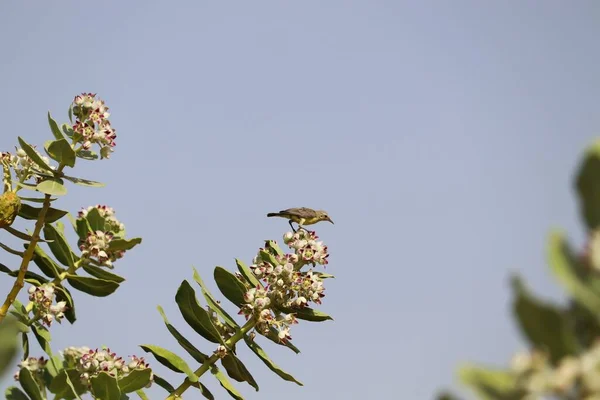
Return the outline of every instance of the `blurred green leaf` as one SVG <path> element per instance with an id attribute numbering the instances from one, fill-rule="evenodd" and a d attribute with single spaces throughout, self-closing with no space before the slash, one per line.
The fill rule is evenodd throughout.
<path id="1" fill-rule="evenodd" d="M 193 267 L 193 276 L 195 281 L 200 285 L 202 293 L 208 304 L 210 308 L 218 314 L 225 322 L 228 326 L 234 329 L 238 329 L 239 325 L 235 321 L 221 306 L 218 301 L 214 298 L 205 285 L 196 269 Z"/>
<path id="2" fill-rule="evenodd" d="M 82 178 L 73 177 L 65 175 L 62 175 L 62 179 L 63 178 L 72 182 L 78 185 L 90 187 L 104 187 L 105 185 L 104 183 L 90 180 Z M 82 151 L 80 151 L 76 153 L 80 158 L 84 158 L 86 157 L 81 157 Z M 89 158 L 92 159 L 96 159 L 94 158 Z"/>
<path id="3" fill-rule="evenodd" d="M 225 357 L 221 359 L 221 363 L 231 378 L 239 382 L 247 382 L 258 392 L 259 388 L 253 377 L 242 362 L 236 356 L 229 352 Z"/>
<path id="4" fill-rule="evenodd" d="M 186 362 L 180 357 L 174 353 L 170 351 L 160 347 L 152 345 L 139 345 L 145 352 L 150 352 L 161 364 L 175 372 L 182 372 L 186 374 L 190 382 L 197 382 L 198 378 L 193 372 Z"/>
<path id="5" fill-rule="evenodd" d="M 261 286 L 260 282 L 253 273 L 241 260 L 237 259 L 235 259 L 235 261 L 239 271 L 248 283 L 250 285 L 253 287 Z"/>
<path id="6" fill-rule="evenodd" d="M 86 272 L 94 277 L 101 279 L 118 283 L 122 283 L 125 279 L 125 278 L 110 272 L 103 268 L 91 265 L 83 265 L 82 267 Z"/>
<path id="7" fill-rule="evenodd" d="M 67 288 L 56 284 L 55 288 L 56 292 L 56 301 L 67 301 L 67 308 L 64 314 L 67 320 L 72 324 L 76 321 L 75 309 L 74 302 L 70 293 Z"/>
<path id="8" fill-rule="evenodd" d="M 69 274 L 67 276 L 67 280 L 72 287 L 78 290 L 97 297 L 104 297 L 109 295 L 115 291 L 119 286 L 119 284 L 113 281 L 108 281 L 106 280 L 88 277 L 83 277 Z"/>
<path id="9" fill-rule="evenodd" d="M 7 372 L 12 370 L 18 350 L 18 337 L 19 329 L 17 323 L 17 319 L 12 316 L 8 316 L 0 325 L 0 379 Z"/>
<path id="10" fill-rule="evenodd" d="M 579 195 L 580 211 L 587 227 L 591 230 L 598 228 L 600 225 L 600 140 L 597 140 L 587 148 L 582 162 L 580 165 L 575 184 Z"/>
<path id="11" fill-rule="evenodd" d="M 18 214 L 20 217 L 29 220 L 37 220 L 42 209 L 30 206 L 27 204 L 22 204 Z M 48 223 L 54 222 L 58 220 L 69 212 L 50 207 L 47 211 L 44 220 Z"/>
<path id="12" fill-rule="evenodd" d="M 142 238 L 133 238 L 128 240 L 124 239 L 113 239 L 109 244 L 109 248 L 111 251 L 128 250 L 132 249 L 134 247 L 142 242 Z"/>
<path id="13" fill-rule="evenodd" d="M 57 140 L 62 139 L 64 140 L 64 137 L 58 126 L 56 122 L 51 116 L 50 112 L 48 112 L 48 122 L 53 135 Z"/>
<path id="14" fill-rule="evenodd" d="M 516 275 L 512 280 L 512 284 L 515 298 L 513 304 L 513 309 L 516 317 L 519 322 L 522 333 L 529 341 L 533 347 L 548 351 L 553 363 L 557 363 L 562 358 L 576 353 L 579 348 L 576 337 L 566 313 L 556 307 L 538 300 L 533 297 L 519 278 Z"/>
<path id="15" fill-rule="evenodd" d="M 170 383 L 163 378 L 155 374 L 154 375 L 154 383 L 155 383 L 161 387 L 166 391 L 169 393 L 171 393 L 176 390 L 175 389 Z"/>
<path id="16" fill-rule="evenodd" d="M 221 343 L 222 339 L 219 333 L 213 324 L 206 310 L 200 307 L 196 299 L 194 290 L 186 280 L 184 280 L 178 290 L 175 298 L 181 313 L 187 323 L 199 334 L 207 340 L 214 343 Z"/>
<path id="17" fill-rule="evenodd" d="M 6 400 L 30 400 L 25 393 L 18 388 L 13 386 L 14 387 L 9 387 L 5 392 Z"/>
<path id="18" fill-rule="evenodd" d="M 506 371 L 487 369 L 471 366 L 465 366 L 459 369 L 459 377 L 463 384 L 470 387 L 482 400 L 516 400 L 521 399 L 524 394 L 517 387 L 514 375 Z"/>
<path id="19" fill-rule="evenodd" d="M 294 382 L 303 387 L 303 384 L 292 376 L 284 371 L 270 359 L 266 353 L 254 340 L 250 340 L 248 337 L 244 337 L 244 339 L 249 348 L 262 360 L 265 365 L 284 380 Z"/>
<path id="20" fill-rule="evenodd" d="M 171 334 L 177 341 L 181 346 L 184 349 L 200 364 L 204 363 L 209 357 L 200 351 L 179 332 L 168 320 L 164 311 L 160 305 L 157 308 L 162 317 L 167 328 Z"/>
<path id="21" fill-rule="evenodd" d="M 245 303 L 244 296 L 246 292 L 246 288 L 242 282 L 233 274 L 221 267 L 216 267 L 214 271 L 214 278 L 219 289 L 225 297 L 238 307 L 241 307 Z"/>
<path id="22" fill-rule="evenodd" d="M 45 240 L 50 240 L 53 241 L 47 244 L 50 249 L 52 253 L 60 263 L 66 266 L 74 266 L 75 261 L 76 257 L 70 248 L 66 239 L 63 234 L 58 231 L 53 225 L 49 224 L 45 224 L 43 229 Z"/>
<path id="23" fill-rule="evenodd" d="M 54 178 L 52 179 L 47 179 L 43 181 L 36 185 L 36 189 L 41 192 L 47 194 L 55 196 L 63 196 L 67 194 L 67 190 L 63 183 L 61 179 Z"/>
<path id="24" fill-rule="evenodd" d="M 75 152 L 67 140 L 63 138 L 50 142 L 46 148 L 47 154 L 54 160 L 60 163 L 72 168 L 75 166 L 76 156 Z"/>
<path id="25" fill-rule="evenodd" d="M 121 392 L 118 385 L 116 378 L 111 376 L 105 372 L 101 372 L 96 376 L 92 377 L 90 380 L 91 384 L 91 388 L 95 398 L 103 400 L 121 400 Z"/>
<path id="26" fill-rule="evenodd" d="M 577 276 L 574 260 L 569 250 L 566 240 L 561 232 L 555 231 L 549 236 L 548 257 L 551 270 L 555 276 L 573 298 L 595 315 L 600 317 L 600 297 L 589 287 L 588 282 L 582 280 Z"/>
<path id="27" fill-rule="evenodd" d="M 43 170 L 45 170 L 51 173 L 55 173 L 52 169 L 41 157 L 34 149 L 33 147 L 26 142 L 20 137 L 17 138 L 21 147 L 25 152 L 33 161 L 36 164 Z"/>
<path id="28" fill-rule="evenodd" d="M 19 382 L 27 395 L 33 400 L 45 400 L 41 393 L 40 388 L 34 379 L 31 372 L 26 368 L 22 368 L 19 372 Z"/>
<path id="29" fill-rule="evenodd" d="M 320 322 L 328 320 L 334 320 L 331 316 L 322 312 L 308 307 L 300 308 L 290 308 L 278 307 L 279 310 L 285 313 L 291 313 L 295 314 L 296 318 L 303 320 L 315 322 Z"/>
<path id="30" fill-rule="evenodd" d="M 118 384 L 120 388 L 122 393 L 129 393 L 134 392 L 147 386 L 151 379 L 152 372 L 151 369 L 145 369 L 143 370 L 132 370 L 129 374 L 118 381 Z"/>
<path id="31" fill-rule="evenodd" d="M 51 339 L 51 335 L 47 328 L 35 322 L 31 327 L 34 334 L 40 346 L 48 356 L 52 357 L 52 352 L 50 344 Z"/>

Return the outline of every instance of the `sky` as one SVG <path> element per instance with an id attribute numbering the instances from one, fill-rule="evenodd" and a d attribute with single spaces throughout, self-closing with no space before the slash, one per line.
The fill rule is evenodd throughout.
<path id="1" fill-rule="evenodd" d="M 275 362 L 305 384 L 303 388 L 279 379 L 243 346 L 237 351 L 260 385 L 259 393 L 243 383 L 235 385 L 247 399 L 366 398 L 431 399 L 441 388 L 456 388 L 456 367 L 465 360 L 506 366 L 513 352 L 527 348 L 511 318 L 509 274 L 519 272 L 535 293 L 560 302 L 564 296 L 547 269 L 545 250 L 549 229 L 564 228 L 576 246 L 584 239 L 572 180 L 583 151 L 600 133 L 600 46 L 600 3 L 593 1 L 368 1 L 322 1 L 209 2 L 205 1 L 53 2 L 3 2 L 0 6 L 0 86 L 1 150 L 13 151 L 19 136 L 40 146 L 51 137 L 46 118 L 48 110 L 60 122 L 67 122 L 67 109 L 75 94 L 92 91 L 107 102 L 118 137 L 114 154 L 108 161 L 79 162 L 71 174 L 107 183 L 105 188 L 68 187 L 69 193 L 54 204 L 73 213 L 92 204 L 113 206 L 130 235 L 143 237 L 143 243 L 116 264 L 116 272 L 128 279 L 110 298 L 96 298 L 76 292 L 77 322 L 51 326 L 55 352 L 69 346 L 109 347 L 121 355 L 144 354 L 138 345 L 155 344 L 176 352 L 197 367 L 168 333 L 155 306 L 162 305 L 170 319 L 198 348 L 210 354 L 213 346 L 186 327 L 173 298 L 182 280 L 192 280 L 193 265 L 217 295 L 212 275 L 215 265 L 235 269 L 234 257 L 250 263 L 264 239 L 280 239 L 289 227 L 283 219 L 267 219 L 265 213 L 299 205 L 327 210 L 335 223 L 314 226 L 331 253 L 327 271 L 337 278 L 328 282 L 322 310 L 334 316 L 334 321 L 295 325 L 291 335 L 301 354 L 267 343 L 262 345 Z M 148 357 L 158 373 L 176 385 L 183 379 Z M 203 380 L 217 398 L 229 398 L 209 375 Z M 3 254 L 1 261 L 16 269 L 18 258 Z M 7 292 L 13 280 L 0 276 L 0 292 Z M 165 398 L 160 388 L 149 390 L 150 398 Z M 6 376 L 0 383 L 2 393 L 12 378 Z M 12 243 L 4 232 L 0 240 Z"/>

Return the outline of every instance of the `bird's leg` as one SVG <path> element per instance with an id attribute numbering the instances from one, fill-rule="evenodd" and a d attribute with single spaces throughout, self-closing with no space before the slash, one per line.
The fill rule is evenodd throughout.
<path id="1" fill-rule="evenodd" d="M 291 227 L 294 233 L 296 233 L 296 229 L 294 229 L 292 222 L 292 220 L 287 221 L 289 222 L 289 224 Z"/>

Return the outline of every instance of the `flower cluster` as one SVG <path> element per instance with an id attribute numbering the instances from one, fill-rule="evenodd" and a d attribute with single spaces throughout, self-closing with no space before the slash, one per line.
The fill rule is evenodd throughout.
<path id="1" fill-rule="evenodd" d="M 260 249 L 250 268 L 256 278 L 264 282 L 265 286 L 259 285 L 247 291 L 244 296 L 245 304 L 241 307 L 240 314 L 244 314 L 248 318 L 252 317 L 256 319 L 256 330 L 264 335 L 268 335 L 273 327 L 276 331 L 279 339 L 283 342 L 291 339 L 290 332 L 290 326 L 298 322 L 292 310 L 307 307 L 310 302 L 320 304 L 324 293 L 323 281 L 318 273 L 312 270 L 302 271 L 302 267 L 308 264 L 315 264 L 326 265 L 328 256 L 327 248 L 318 238 L 314 232 L 300 230 L 294 233 L 288 231 L 284 236 L 284 242 L 295 252 L 290 254 L 284 254 L 274 242 L 268 242 L 264 249 Z"/>
<path id="2" fill-rule="evenodd" d="M 37 287 L 35 286 L 30 287 L 28 291 L 29 295 L 29 300 L 33 302 L 33 310 L 36 317 L 40 318 L 45 325 L 50 326 L 53 320 L 60 322 L 64 316 L 64 312 L 67 310 L 67 305 L 65 301 L 60 301 L 56 304 L 52 304 L 55 296 L 55 292 L 54 287 L 50 284 L 43 284 Z"/>
<path id="3" fill-rule="evenodd" d="M 81 143 L 84 150 L 89 150 L 93 144 L 97 144 L 100 148 L 100 152 L 101 158 L 109 158 L 115 144 L 116 133 L 112 127 L 108 118 L 110 116 L 109 109 L 102 100 L 96 98 L 96 94 L 88 93 L 84 93 L 75 97 L 72 106 L 73 114 L 77 119 L 73 127 L 75 141 Z"/>
<path id="4" fill-rule="evenodd" d="M 16 177 L 19 182 L 25 182 L 33 177 L 37 182 L 42 178 L 38 175 L 41 171 L 39 166 L 28 156 L 24 150 L 20 148 L 16 148 L 15 155 L 8 152 L 4 152 L 0 153 L 0 158 L 3 164 L 11 168 L 14 172 Z M 55 170 L 56 166 L 52 165 L 49 158 L 41 154 L 34 148 L 33 149 L 38 155 L 51 169 Z"/>
<path id="5" fill-rule="evenodd" d="M 115 211 L 110 207 L 103 205 L 96 205 L 81 210 L 78 214 L 78 221 L 83 220 L 87 217 L 92 210 L 96 210 L 102 219 L 104 219 L 104 229 L 88 232 L 86 237 L 79 240 L 78 246 L 82 253 L 81 256 L 85 261 L 92 261 L 100 266 L 112 268 L 114 262 L 124 256 L 125 250 L 119 250 L 111 249 L 110 243 L 117 237 L 121 237 L 124 234 L 125 228 L 124 224 L 118 221 L 115 216 Z"/>
<path id="6" fill-rule="evenodd" d="M 64 360 L 67 367 L 76 368 L 79 374 L 82 384 L 89 386 L 91 378 L 95 377 L 101 372 L 105 372 L 118 379 L 122 378 L 134 370 L 144 370 L 150 368 L 148 363 L 146 363 L 143 357 L 130 356 L 130 361 L 126 363 L 123 358 L 118 356 L 107 348 L 92 350 L 86 347 L 69 347 L 63 351 Z"/>
<path id="7" fill-rule="evenodd" d="M 45 366 L 47 362 L 43 357 L 36 358 L 34 357 L 30 357 L 25 360 L 21 361 L 19 364 L 20 369 L 24 368 L 29 370 L 32 374 L 35 380 L 41 382 L 43 375 Z M 20 370 L 18 370 L 14 375 L 14 379 L 18 381 L 19 377 Z"/>
<path id="8" fill-rule="evenodd" d="M 578 356 L 565 356 L 555 367 L 550 364 L 547 354 L 537 351 L 518 353 L 513 357 L 511 364 L 511 370 L 515 377 L 519 389 L 527 395 L 522 398 L 546 398 L 546 396 L 556 396 L 561 397 L 576 390 L 580 394 L 579 398 L 586 400 L 596 399 L 600 398 L 600 341 Z"/>

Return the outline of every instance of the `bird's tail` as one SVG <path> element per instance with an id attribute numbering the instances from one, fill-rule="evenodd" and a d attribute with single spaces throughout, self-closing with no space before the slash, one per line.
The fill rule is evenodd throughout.
<path id="1" fill-rule="evenodd" d="M 267 217 L 275 217 L 280 216 L 280 213 L 269 213 L 268 212 Z"/>

